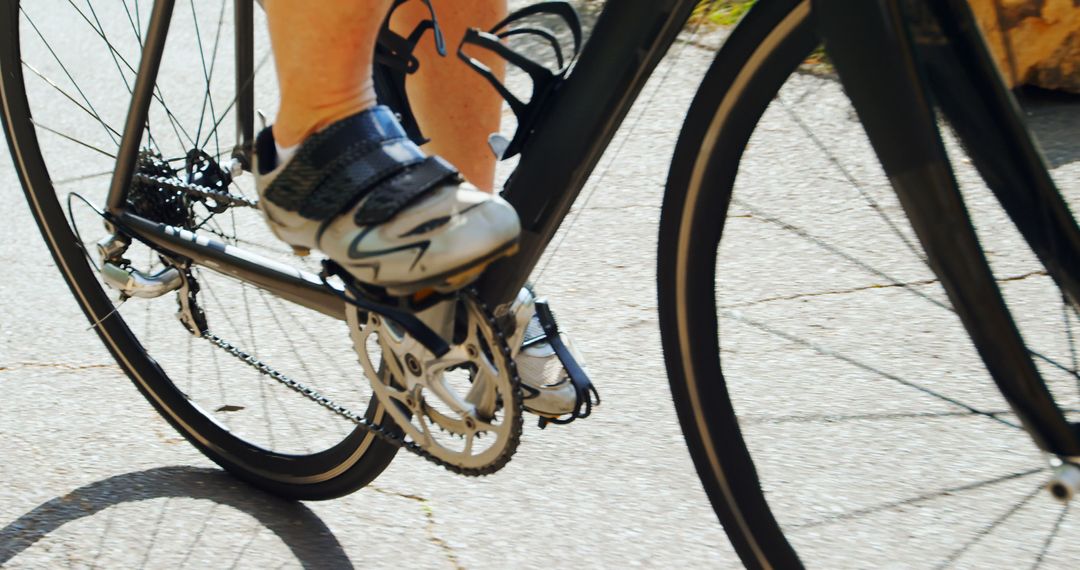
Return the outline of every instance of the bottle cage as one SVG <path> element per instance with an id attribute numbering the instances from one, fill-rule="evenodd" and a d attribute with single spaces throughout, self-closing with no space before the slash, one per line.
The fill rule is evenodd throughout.
<path id="1" fill-rule="evenodd" d="M 579 53 L 582 45 L 582 28 L 576 11 L 567 1 L 558 0 L 537 3 L 521 9 L 511 14 L 487 32 L 468 28 L 458 50 L 458 57 L 488 81 L 504 99 L 517 118 L 517 128 L 512 139 L 508 141 L 496 133 L 490 137 L 489 142 L 497 157 L 501 159 L 512 157 L 520 152 L 532 130 L 543 103 L 562 81 Z M 495 54 L 527 74 L 532 81 L 532 92 L 528 102 L 523 102 L 508 89 L 487 66 L 464 52 L 466 45 L 472 45 Z M 533 36 L 549 44 L 556 58 L 556 68 L 552 70 L 506 45 L 503 40 L 515 36 Z M 539 25 L 531 25 L 526 21 L 539 16 L 552 16 L 561 20 L 573 37 L 573 48 L 570 57 L 566 57 L 562 44 L 553 31 Z"/>
<path id="2" fill-rule="evenodd" d="M 430 0 L 422 0 L 429 10 L 430 18 L 419 23 L 407 37 L 401 35 L 391 30 L 389 25 L 391 17 L 395 10 L 410 0 L 395 0 L 381 28 L 377 39 L 374 70 L 376 95 L 379 103 L 389 107 L 397 114 L 402 125 L 410 139 L 419 146 L 427 142 L 421 131 L 407 96 L 405 85 L 407 75 L 415 73 L 419 66 L 419 62 L 413 52 L 425 33 L 432 29 L 437 51 L 443 58 L 447 54 L 445 41 Z"/>
<path id="3" fill-rule="evenodd" d="M 510 141 L 494 133 L 489 140 L 493 151 L 501 159 L 512 157 L 520 152 L 532 129 L 544 101 L 561 83 L 581 49 L 583 36 L 580 21 L 574 8 L 565 0 L 539 2 L 512 13 L 487 32 L 468 28 L 457 52 L 458 57 L 488 81 L 505 100 L 517 118 L 517 129 Z M 396 0 L 379 33 L 375 59 L 376 91 L 379 102 L 388 106 L 396 112 L 409 137 L 418 144 L 426 143 L 408 99 L 405 87 L 406 77 L 419 69 L 419 62 L 414 54 L 416 46 L 428 30 L 432 30 L 438 54 L 446 56 L 445 41 L 430 0 L 422 0 L 429 10 L 430 19 L 422 21 L 406 38 L 389 29 L 390 14 L 408 0 Z M 487 66 L 465 53 L 465 48 L 470 45 L 492 53 L 526 73 L 532 81 L 532 92 L 527 102 L 523 102 L 508 89 Z M 555 57 L 556 67 L 552 70 L 506 45 L 503 41 L 514 36 L 534 36 L 549 45 Z M 561 42 L 554 32 L 544 27 L 526 22 L 545 16 L 558 18 L 572 34 L 573 51 L 568 57 Z"/>

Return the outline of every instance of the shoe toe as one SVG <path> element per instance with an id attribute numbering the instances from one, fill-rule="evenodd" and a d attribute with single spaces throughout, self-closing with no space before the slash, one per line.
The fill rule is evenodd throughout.
<path id="1" fill-rule="evenodd" d="M 345 261 L 342 265 L 361 281 L 396 287 L 403 284 L 416 283 L 473 266 L 513 244 L 521 231 L 516 212 L 505 200 L 464 186 L 446 185 L 413 204 L 390 220 L 375 227 L 356 227 L 352 215 L 341 216 L 327 227 L 319 242 L 319 247 L 332 259 Z"/>

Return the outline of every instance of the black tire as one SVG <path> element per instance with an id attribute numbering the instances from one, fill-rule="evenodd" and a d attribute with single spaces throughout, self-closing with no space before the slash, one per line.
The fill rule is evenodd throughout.
<path id="1" fill-rule="evenodd" d="M 388 466 L 397 450 L 224 352 L 186 332 L 169 314 L 176 310 L 175 293 L 153 300 L 134 299 L 117 308 L 84 249 L 93 252 L 93 240 L 102 237 L 101 220 L 76 200 L 66 213 L 61 198 L 68 187 L 89 192 L 106 185 L 108 170 L 80 179 L 78 168 L 87 168 L 100 153 L 78 154 L 100 144 L 60 142 L 54 134 L 75 132 L 89 114 L 91 120 L 119 132 L 123 123 L 108 121 L 124 114 L 128 93 L 124 88 L 138 62 L 138 48 L 149 16 L 124 3 L 89 3 L 77 13 L 74 4 L 52 8 L 18 0 L 0 4 L 0 112 L 15 165 L 33 214 L 55 260 L 74 296 L 115 360 L 157 411 L 203 454 L 246 482 L 284 497 L 307 500 L 340 497 L 368 484 Z M 232 342 L 258 355 L 274 368 L 278 357 L 293 367 L 278 370 L 334 397 L 340 395 L 325 386 L 336 382 L 347 397 L 340 401 L 374 421 L 393 425 L 372 396 L 351 348 L 346 327 L 229 281 L 200 271 L 202 301 L 212 327 L 233 334 Z M 166 68 L 176 55 L 173 42 L 184 41 L 179 29 L 231 13 L 232 3 L 224 1 L 219 6 L 177 7 L 159 81 L 162 96 L 152 104 L 151 117 L 143 144 L 187 150 L 182 136 L 201 131 L 192 141 L 199 150 L 220 143 L 218 131 L 233 126 L 233 118 L 212 124 L 215 117 L 226 117 L 229 95 L 222 95 L 206 121 L 206 104 L 236 87 L 217 45 L 231 46 L 230 26 L 208 28 L 198 44 L 204 63 L 190 53 L 191 75 L 170 81 Z M 255 215 L 255 211 L 229 212 L 216 223 L 233 243 L 251 240 L 270 245 L 258 224 L 241 216 Z M 199 125 L 183 125 L 185 109 L 166 107 L 165 97 L 184 99 L 184 89 L 198 90 L 188 121 L 198 113 Z M 96 69 L 65 53 L 109 63 Z M 61 127 L 47 129 L 34 121 L 35 112 Z M 210 283 L 230 293 L 207 298 Z M 241 193 L 244 182 L 233 182 L 230 191 Z M 53 182 L 74 177 L 73 187 Z M 103 194 L 89 196 L 102 206 Z M 153 252 L 148 252 L 147 263 L 157 263 Z M 34 98 L 60 96 L 45 103 Z"/>
<path id="2" fill-rule="evenodd" d="M 1017 547 L 1016 558 L 1026 561 L 1069 560 L 1070 554 L 1059 554 L 1062 549 L 1072 548 L 1063 537 L 1076 517 L 1066 517 L 1067 509 L 1053 502 L 1048 493 L 1038 493 L 1049 471 L 1030 439 L 1007 410 L 976 357 L 969 360 L 980 371 L 972 376 L 974 388 L 969 393 L 959 380 L 965 377 L 947 369 L 939 385 L 936 379 L 911 382 L 845 352 L 828 346 L 827 329 L 820 337 L 809 337 L 789 332 L 802 313 L 791 311 L 771 316 L 782 320 L 764 324 L 757 319 L 738 316 L 771 344 L 756 359 L 741 354 L 749 344 L 736 342 L 737 348 L 729 349 L 725 343 L 738 336 L 736 329 L 741 324 L 735 319 L 721 321 L 722 298 L 716 289 L 727 289 L 720 276 L 726 276 L 730 282 L 736 282 L 745 276 L 755 277 L 736 263 L 747 257 L 747 265 L 765 263 L 761 258 L 776 253 L 781 257 L 789 243 L 762 244 L 759 251 L 740 251 L 738 245 L 726 247 L 734 199 L 737 217 L 749 220 L 740 223 L 766 223 L 803 241 L 810 253 L 841 256 L 834 265 L 869 271 L 885 280 L 890 274 L 876 270 L 876 262 L 867 262 L 837 247 L 828 238 L 809 233 L 800 226 L 781 219 L 780 215 L 800 215 L 788 211 L 755 209 L 736 198 L 740 191 L 769 186 L 768 179 L 747 180 L 739 175 L 762 160 L 747 160 L 755 154 L 749 151 L 772 153 L 771 160 L 796 160 L 774 151 L 762 150 L 767 143 L 752 140 L 767 110 L 780 99 L 782 88 L 809 75 L 797 71 L 820 42 L 815 33 L 809 0 L 775 0 L 756 4 L 726 42 L 704 79 L 689 112 L 674 155 L 662 209 L 658 258 L 659 306 L 664 353 L 674 402 L 691 455 L 704 488 L 737 553 L 748 568 L 798 568 L 804 565 L 823 567 L 865 567 L 889 560 L 888 564 L 904 567 L 963 564 L 967 556 L 979 556 L 992 537 L 997 544 L 1008 544 L 1012 538 L 1004 528 L 1021 518 L 1038 515 L 1047 526 L 1039 540 Z M 941 468 L 933 463 L 953 442 L 945 442 L 947 430 L 938 427 L 954 420 L 974 423 L 976 431 L 1001 432 L 1009 438 L 995 456 L 1017 472 L 976 484 L 949 486 L 936 480 L 921 487 L 928 495 L 899 501 L 874 500 L 891 494 L 865 497 L 858 494 L 874 495 L 868 491 L 892 484 L 903 487 L 916 484 L 904 479 L 909 469 L 921 468 L 938 476 Z M 830 358 L 864 376 L 882 378 L 916 394 L 913 414 L 875 414 L 879 407 L 892 406 L 874 401 L 854 402 L 853 407 L 859 410 L 848 417 L 838 411 L 847 403 L 845 391 L 854 389 L 850 385 L 833 384 L 828 371 L 817 377 L 793 364 L 784 367 L 799 378 L 746 377 L 731 373 L 742 357 L 759 366 L 797 362 L 790 355 L 800 351 Z M 840 472 L 847 465 L 828 465 L 829 449 L 822 453 L 821 473 L 808 474 L 805 466 L 799 464 L 798 442 L 804 440 L 791 437 L 791 433 L 803 434 L 811 443 L 819 432 L 826 448 L 828 437 L 843 427 L 850 433 L 895 435 L 898 441 L 893 453 L 885 436 L 864 448 L 849 450 L 835 449 L 835 463 L 840 464 L 847 453 L 866 456 L 868 461 L 885 457 L 896 462 L 896 477 L 901 482 L 859 479 L 860 467 L 852 467 L 851 485 L 842 489 L 855 489 L 852 504 L 827 503 L 835 497 L 818 497 L 812 483 L 833 484 L 831 467 Z M 919 528 L 885 525 L 876 517 L 895 514 L 895 509 L 906 509 L 903 515 L 933 521 L 933 516 L 950 521 L 955 513 L 947 510 L 957 503 L 973 510 L 968 518 L 977 528 L 962 527 L 959 523 L 940 532 L 942 542 L 952 541 L 952 546 L 933 544 L 942 551 L 934 552 L 904 533 L 918 533 Z M 948 331 L 940 333 L 933 329 L 918 332 L 938 342 L 937 335 L 957 334 L 955 342 L 943 341 L 942 352 L 970 348 L 970 342 L 938 291 L 896 280 L 882 287 L 913 292 L 936 307 L 928 309 Z M 769 407 L 786 407 L 785 397 L 802 403 L 799 386 L 806 386 L 806 392 L 814 395 L 832 389 L 837 401 L 822 401 L 823 419 L 814 419 L 814 410 L 799 410 L 783 417 Z M 1074 421 L 1077 407 L 1062 404 L 1063 398 L 1069 398 L 1068 404 L 1076 402 L 1075 359 L 1069 365 L 1067 348 L 1047 358 L 1052 361 L 1058 353 L 1065 364 L 1065 384 L 1051 386 L 1055 395 Z M 896 228 L 896 243 L 918 258 L 921 253 L 897 206 L 893 214 L 908 231 Z M 972 506 L 965 502 L 966 493 L 983 491 L 988 488 L 1003 492 L 992 499 L 1004 503 L 999 508 L 990 501 Z M 1075 348 L 1070 330 L 1080 325 L 1075 308 L 1065 307 L 1068 344 Z M 1001 216 L 982 224 L 974 213 L 977 229 L 1000 233 Z M 900 538 L 909 540 L 900 551 L 906 558 L 896 558 L 884 545 Z M 984 557 L 981 564 L 1016 566 L 1020 561 L 1002 557 Z M 942 497 L 955 499 L 955 503 L 934 515 L 929 507 Z M 838 512 L 814 518 L 813 507 L 818 503 L 836 507 Z M 965 458 L 958 468 L 978 463 L 990 449 L 969 450 L 977 459 Z M 1026 338 L 1047 324 L 1044 319 L 1025 329 L 1022 314 L 1018 318 Z M 985 395 L 989 403 L 963 408 L 964 402 L 976 393 Z M 961 407 L 959 412 L 931 412 L 932 402 Z M 802 144 L 810 146 L 831 133 L 816 134 L 808 130 Z M 1006 270 L 997 271 L 995 252 L 989 254 L 1000 282 L 1010 281 Z M 791 296 L 790 303 L 803 302 L 814 304 L 817 295 Z M 809 76 L 813 81 L 831 82 L 831 88 L 847 102 L 835 80 Z M 1019 295 L 1030 292 L 1005 290 L 1005 298 L 1012 305 Z M 894 327 L 887 305 L 877 320 Z M 919 447 L 918 437 L 924 435 L 940 449 Z M 1045 378 L 1056 364 L 1037 362 Z M 856 127 L 851 130 L 862 134 L 853 110 L 846 116 Z M 889 433 L 894 426 L 918 428 L 913 436 L 896 429 Z M 799 188 L 815 195 L 819 189 L 809 184 Z M 1048 277 L 1042 276 L 1050 292 L 1057 290 Z M 807 512 L 788 513 L 803 502 Z M 960 395 L 943 391 L 951 384 L 960 391 Z M 1061 328 L 1061 310 L 1056 308 L 1057 328 Z M 867 142 L 864 151 L 877 166 Z M 739 258 L 730 265 L 717 266 L 729 258 Z M 830 291 L 820 299 L 830 298 L 843 292 Z M 950 153 L 960 152 L 959 145 L 949 144 Z M 900 352 L 899 348 L 886 346 L 882 352 Z M 833 202 L 837 208 L 847 208 L 847 202 Z M 772 310 L 788 309 L 795 305 L 779 305 Z M 774 302 L 782 296 L 769 290 Z M 942 441 L 939 446 L 935 438 L 939 428 Z M 815 104 L 810 96 L 804 106 L 811 107 Z M 872 204 L 876 216 L 882 204 Z M 813 214 L 805 213 L 799 220 L 805 221 Z M 772 174 L 769 167 L 755 171 Z M 768 188 L 758 194 L 773 196 Z M 872 428 L 862 427 L 875 421 L 879 423 Z M 751 201 L 765 198 L 751 194 Z M 772 269 L 784 268 L 778 261 Z M 823 495 L 837 490 L 831 486 Z M 1005 412 L 988 413 L 988 408 Z M 828 155 L 821 163 L 831 163 Z"/>

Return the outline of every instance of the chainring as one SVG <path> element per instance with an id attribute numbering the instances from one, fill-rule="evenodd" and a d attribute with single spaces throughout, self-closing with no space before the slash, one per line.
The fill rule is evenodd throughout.
<path id="1" fill-rule="evenodd" d="M 460 312 L 458 331 L 449 352 L 441 357 L 436 357 L 394 323 L 378 315 L 350 308 L 351 329 L 355 348 L 376 396 L 412 442 L 437 461 L 462 474 L 483 475 L 497 471 L 509 461 L 520 442 L 523 420 L 522 394 L 516 368 L 505 338 L 484 305 L 469 293 L 461 293 L 457 298 L 442 302 L 454 305 L 429 310 L 452 322 L 454 314 Z M 376 366 L 373 353 L 380 356 L 380 366 Z"/>

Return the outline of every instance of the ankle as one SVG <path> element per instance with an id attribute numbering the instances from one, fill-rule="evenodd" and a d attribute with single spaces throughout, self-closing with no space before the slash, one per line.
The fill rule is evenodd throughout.
<path id="1" fill-rule="evenodd" d="M 293 105 L 283 102 L 274 124 L 274 138 L 280 150 L 298 146 L 311 135 L 343 119 L 374 107 L 377 103 L 374 94 L 369 97 L 350 97 L 340 102 L 322 103 L 307 101 L 303 104 Z"/>

